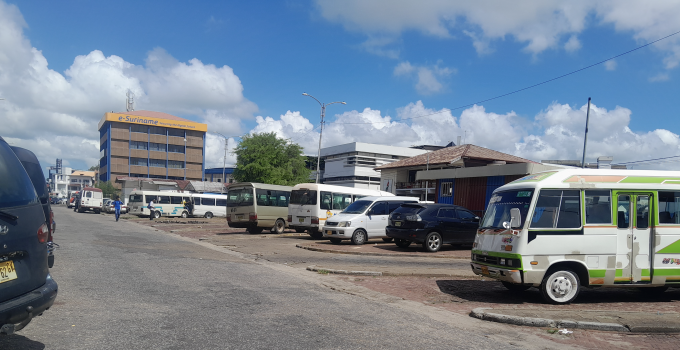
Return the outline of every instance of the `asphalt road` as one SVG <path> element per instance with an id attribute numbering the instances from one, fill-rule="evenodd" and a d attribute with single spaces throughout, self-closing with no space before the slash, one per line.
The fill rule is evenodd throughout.
<path id="1" fill-rule="evenodd" d="M 59 286 L 59 294 L 53 307 L 17 334 L 0 338 L 0 349 L 321 349 L 377 349 L 442 349 L 539 348 L 552 347 L 538 339 L 526 338 L 520 330 L 497 324 L 490 324 L 423 305 L 374 294 L 363 296 L 360 289 L 344 288 L 331 276 L 325 276 L 268 262 L 259 262 L 222 248 L 199 244 L 126 221 L 115 222 L 113 217 L 88 213 L 78 214 L 58 205 L 54 210 L 58 228 L 55 237 L 61 247 L 57 250 L 55 266 L 51 271 Z"/>

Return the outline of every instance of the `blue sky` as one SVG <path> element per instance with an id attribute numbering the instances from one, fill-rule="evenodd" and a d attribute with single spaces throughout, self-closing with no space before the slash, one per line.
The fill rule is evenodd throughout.
<path id="1" fill-rule="evenodd" d="M 680 4 L 660 1 L 643 6 L 631 1 L 571 1 L 468 2 L 355 0 L 225 2 L 211 1 L 119 1 L 114 3 L 89 1 L 0 1 L 0 99 L 0 115 L 8 127 L 0 134 L 12 143 L 35 150 L 42 162 L 51 165 L 58 156 L 77 169 L 96 164 L 99 152 L 96 124 L 106 110 L 123 111 L 125 91 L 130 87 L 137 96 L 137 109 L 150 109 L 208 123 L 209 129 L 229 136 L 271 130 L 304 146 L 307 154 L 316 154 L 320 105 L 301 93 L 306 92 L 325 102 L 344 100 L 348 104 L 328 106 L 324 146 L 357 141 L 405 146 L 428 143 L 442 145 L 464 135 L 467 142 L 532 159 L 580 159 L 587 97 L 593 98 L 587 162 L 601 155 L 613 155 L 615 163 L 679 155 L 677 97 L 680 35 L 593 68 L 541 86 L 471 108 L 448 110 L 480 101 L 567 73 L 679 31 Z M 222 164 L 223 147 L 219 137 L 210 135 L 206 154 L 210 167 Z M 637 165 L 641 167 L 675 169 L 677 163 Z"/>

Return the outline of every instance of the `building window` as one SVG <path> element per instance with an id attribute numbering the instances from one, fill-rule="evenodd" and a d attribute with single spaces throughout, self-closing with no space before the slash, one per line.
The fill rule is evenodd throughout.
<path id="1" fill-rule="evenodd" d="M 168 168 L 171 168 L 180 169 L 184 168 L 184 162 L 182 161 L 168 161 Z M 207 182 L 207 179 L 206 180 Z"/>
<path id="2" fill-rule="evenodd" d="M 170 136 L 181 137 L 185 137 L 184 130 L 180 129 L 169 128 L 168 131 L 168 135 Z"/>
<path id="3" fill-rule="evenodd" d="M 161 167 L 165 168 L 166 166 L 166 162 L 165 160 L 155 159 L 149 159 L 149 166 L 152 167 Z"/>
<path id="4" fill-rule="evenodd" d="M 130 149 L 134 149 L 147 150 L 148 148 L 148 144 L 147 142 L 135 141 L 130 141 Z"/>
<path id="5" fill-rule="evenodd" d="M 179 153 L 185 153 L 184 150 L 185 150 L 184 146 L 176 145 L 168 145 L 168 152 Z"/>
<path id="6" fill-rule="evenodd" d="M 448 197 L 452 196 L 453 183 L 451 182 L 442 182 L 441 185 L 441 196 L 444 197 Z"/>
<path id="7" fill-rule="evenodd" d="M 131 132 L 142 133 L 148 133 L 148 128 L 146 125 L 142 125 L 135 124 L 131 125 Z"/>
<path id="8" fill-rule="evenodd" d="M 149 133 L 151 134 L 162 135 L 166 135 L 167 129 L 163 127 L 150 126 L 149 129 Z"/>
<path id="9" fill-rule="evenodd" d="M 129 164 L 131 165 L 140 166 L 147 166 L 147 159 L 145 158 L 130 158 Z"/>
<path id="10" fill-rule="evenodd" d="M 165 152 L 166 150 L 166 144 L 154 143 L 150 143 L 149 146 L 149 150 L 154 151 L 160 151 Z"/>

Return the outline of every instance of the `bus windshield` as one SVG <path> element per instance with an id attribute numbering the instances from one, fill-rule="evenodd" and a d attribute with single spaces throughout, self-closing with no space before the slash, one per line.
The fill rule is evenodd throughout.
<path id="1" fill-rule="evenodd" d="M 142 195 L 138 194 L 133 194 L 135 195 L 130 195 L 129 200 L 129 202 L 143 202 Z"/>
<path id="2" fill-rule="evenodd" d="M 358 200 L 348 206 L 342 213 L 349 214 L 360 214 L 364 213 L 369 206 L 373 203 L 373 201 L 359 200 Z"/>
<path id="3" fill-rule="evenodd" d="M 241 206 L 252 206 L 254 201 L 253 200 L 254 196 L 253 195 L 253 188 L 243 188 L 239 189 L 229 190 L 228 194 L 227 205 L 232 207 Z"/>
<path id="4" fill-rule="evenodd" d="M 482 222 L 479 228 L 503 228 L 503 223 L 511 221 L 510 211 L 514 208 L 518 208 L 521 214 L 520 223 L 520 227 L 523 227 L 533 195 L 534 189 L 526 189 L 524 190 L 518 190 L 506 191 L 494 193 L 490 200 Z"/>
<path id="5" fill-rule="evenodd" d="M 317 205 L 317 190 L 301 189 L 299 190 L 295 190 L 291 191 L 290 204 L 307 205 Z"/>

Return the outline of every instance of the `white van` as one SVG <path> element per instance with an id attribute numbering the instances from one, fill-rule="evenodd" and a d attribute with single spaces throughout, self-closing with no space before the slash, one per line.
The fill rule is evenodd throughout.
<path id="1" fill-rule="evenodd" d="M 328 217 L 322 230 L 324 238 L 329 238 L 332 243 L 338 244 L 343 240 L 351 240 L 352 244 L 360 245 L 372 238 L 383 238 L 387 243 L 393 239 L 387 237 L 385 229 L 388 224 L 388 218 L 390 213 L 403 204 L 408 203 L 418 203 L 420 199 L 415 197 L 387 196 L 376 196 L 372 197 L 364 197 L 355 201 L 346 208 L 341 213 Z"/>
<path id="2" fill-rule="evenodd" d="M 192 212 L 193 216 L 209 218 L 215 217 L 226 217 L 227 201 L 228 196 L 225 194 L 206 194 L 193 194 L 191 195 L 194 205 Z"/>
<path id="3" fill-rule="evenodd" d="M 78 212 L 82 213 L 86 211 L 91 210 L 98 214 L 101 212 L 103 205 L 103 193 L 101 189 L 97 188 L 85 187 L 81 192 L 81 196 L 79 199 L 80 202 L 78 208 Z"/>

